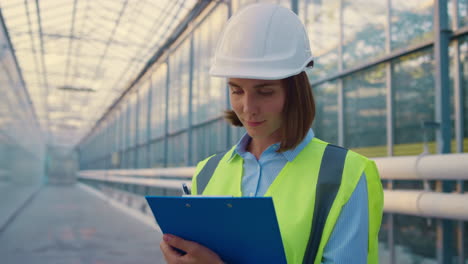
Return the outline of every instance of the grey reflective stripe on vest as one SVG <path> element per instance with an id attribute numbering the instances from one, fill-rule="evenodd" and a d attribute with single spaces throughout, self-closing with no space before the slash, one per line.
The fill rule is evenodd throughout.
<path id="1" fill-rule="evenodd" d="M 202 194 L 207 185 L 211 178 L 220 161 L 224 156 L 227 152 L 228 151 L 225 152 L 216 154 L 210 158 L 202 169 L 197 176 L 197 194 Z"/>
<path id="2" fill-rule="evenodd" d="M 336 196 L 341 183 L 345 160 L 347 153 L 347 149 L 346 149 L 333 145 L 328 144 L 325 150 L 321 163 L 316 191 L 314 210 L 312 223 L 312 227 L 307 247 L 305 253 L 303 261 L 304 264 L 314 263 L 321 240 L 324 226 L 331 208 Z"/>

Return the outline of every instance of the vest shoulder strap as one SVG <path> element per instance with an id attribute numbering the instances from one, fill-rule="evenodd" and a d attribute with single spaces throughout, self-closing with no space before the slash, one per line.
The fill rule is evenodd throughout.
<path id="1" fill-rule="evenodd" d="M 316 190 L 316 195 L 312 223 L 309 240 L 305 252 L 303 262 L 305 264 L 314 263 L 321 240 L 324 227 L 328 216 L 340 186 L 346 157 L 348 150 L 338 146 L 328 144 L 325 149 L 322 159 L 319 174 Z"/>
<path id="2" fill-rule="evenodd" d="M 219 153 L 214 155 L 210 158 L 202 169 L 197 176 L 197 194 L 202 194 L 207 185 L 211 178 L 220 161 L 228 151 L 224 151 L 226 152 Z"/>

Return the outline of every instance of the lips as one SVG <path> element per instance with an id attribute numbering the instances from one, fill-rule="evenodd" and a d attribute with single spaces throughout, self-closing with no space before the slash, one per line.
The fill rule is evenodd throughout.
<path id="1" fill-rule="evenodd" d="M 255 127 L 259 126 L 265 122 L 265 121 L 256 122 L 252 121 L 246 121 L 247 125 L 251 127 Z"/>

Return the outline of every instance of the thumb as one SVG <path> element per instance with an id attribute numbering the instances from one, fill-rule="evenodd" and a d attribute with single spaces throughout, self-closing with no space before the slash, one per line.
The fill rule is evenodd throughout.
<path id="1" fill-rule="evenodd" d="M 197 246 L 198 244 L 194 242 L 186 240 L 183 239 L 177 236 L 169 234 L 164 234 L 163 236 L 163 240 L 168 244 L 173 247 L 180 249 L 188 253 L 188 252 L 192 252 Z"/>

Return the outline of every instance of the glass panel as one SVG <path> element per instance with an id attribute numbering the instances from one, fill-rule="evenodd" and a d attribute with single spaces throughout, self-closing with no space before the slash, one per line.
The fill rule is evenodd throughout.
<path id="1" fill-rule="evenodd" d="M 312 53 L 315 57 L 315 66 L 309 73 L 314 79 L 326 76 L 336 72 L 338 69 L 338 54 L 340 27 L 339 21 L 340 5 L 340 0 L 330 0 L 326 1 L 318 0 L 313 0 L 305 2 L 300 0 L 299 16 L 305 25 L 309 38 Z"/>
<path id="2" fill-rule="evenodd" d="M 129 130 L 128 139 L 128 145 L 129 147 L 133 147 L 136 143 L 136 135 L 137 129 L 136 124 L 137 118 L 136 120 L 137 110 L 137 95 L 136 93 L 132 93 L 129 98 L 129 102 L 128 113 L 128 132 Z"/>
<path id="3" fill-rule="evenodd" d="M 43 182 L 42 173 L 37 173 L 45 171 L 44 165 L 44 161 L 46 149 L 45 142 L 45 136 L 41 131 L 39 123 L 36 119 L 38 112 L 33 107 L 39 108 L 39 106 L 31 106 L 28 101 L 26 90 L 20 80 L 20 72 L 18 72 L 14 59 L 14 55 L 6 40 L 6 34 L 3 29 L 3 20 L 0 20 L 0 183 L 5 182 L 39 185 Z M 51 126 L 51 130 L 57 128 Z M 44 105 L 39 109 L 42 111 Z"/>
<path id="4" fill-rule="evenodd" d="M 390 256 L 390 251 L 388 242 L 388 238 L 390 226 L 389 218 L 390 220 L 390 218 L 388 214 L 383 214 L 380 231 L 379 232 L 378 236 L 379 246 L 379 263 L 385 263 L 389 262 Z"/>
<path id="5" fill-rule="evenodd" d="M 436 220 L 413 216 L 403 215 L 395 215 L 395 241 L 396 263 L 403 264 L 423 263 L 432 264 L 436 264 Z"/>
<path id="6" fill-rule="evenodd" d="M 172 53 L 169 59 L 170 77 L 169 101 L 168 118 L 169 133 L 172 133 L 188 127 L 188 114 L 189 92 L 190 55 L 190 41 L 186 39 L 182 45 L 178 47 L 176 51 Z"/>
<path id="7" fill-rule="evenodd" d="M 462 80 L 461 86 L 464 90 L 464 103 L 463 107 L 464 117 L 464 152 L 468 152 L 468 37 L 466 36 L 460 39 L 459 45 L 460 53 L 460 72 Z"/>
<path id="8" fill-rule="evenodd" d="M 345 147 L 352 148 L 359 153 L 369 157 L 387 156 L 386 137 L 386 77 L 385 64 L 381 64 L 370 69 L 362 71 L 345 78 L 343 82 L 344 86 L 344 130 L 345 134 L 344 143 Z"/>
<path id="9" fill-rule="evenodd" d="M 151 84 L 149 79 L 145 78 L 142 82 L 138 92 L 138 117 L 137 115 L 138 121 L 138 144 L 142 144 L 147 142 L 148 138 L 148 132 L 147 128 L 148 124 L 148 104 L 149 96 L 148 98 L 149 90 Z"/>
<path id="10" fill-rule="evenodd" d="M 127 162 L 127 168 L 136 168 L 136 154 L 137 156 L 136 150 L 137 149 L 133 148 L 128 151 Z"/>
<path id="11" fill-rule="evenodd" d="M 194 0 L 184 1 L 129 1 L 125 2 L 101 1 L 81 1 L 69 2 L 57 0 L 48 0 L 36 5 L 30 1 L 21 1 L 16 3 L 2 4 L 2 17 L 5 21 L 20 64 L 27 87 L 37 87 L 36 92 L 30 92 L 32 101 L 40 113 L 40 122 L 48 123 L 47 108 L 47 100 L 44 90 L 43 72 L 40 65 L 40 59 L 44 60 L 46 65 L 47 81 L 49 88 L 48 97 L 55 98 L 57 108 L 50 113 L 74 114 L 89 119 L 89 124 L 98 119 L 121 94 L 137 74 L 160 48 L 199 1 Z M 72 130 L 67 128 L 68 120 L 54 120 L 50 130 L 53 142 L 73 145 L 89 130 L 88 126 L 76 125 L 77 129 Z M 60 86 L 95 89 L 93 96 L 75 94 L 71 96 L 80 98 L 87 111 L 77 111 L 68 106 L 66 102 L 73 101 L 75 106 L 77 100 L 69 98 L 70 90 L 54 89 Z M 37 52 L 37 46 L 39 42 L 44 43 L 42 52 Z M 40 14 L 41 27 L 37 27 Z M 40 54 L 46 55 L 39 59 Z M 131 32 L 132 37 L 128 37 Z"/>
<path id="12" fill-rule="evenodd" d="M 434 121 L 434 91 L 435 87 L 434 80 L 434 74 L 433 55 L 432 48 L 424 51 L 411 54 L 396 60 L 392 63 L 393 71 L 392 76 L 394 123 L 394 143 L 395 141 L 394 152 L 395 155 L 419 155 L 423 150 L 424 133 L 429 143 L 430 151 L 434 152 L 435 147 L 434 140 L 435 131 L 429 129 L 423 130 L 422 123 L 426 121 Z"/>
<path id="13" fill-rule="evenodd" d="M 148 166 L 148 154 L 147 156 L 148 151 L 148 147 L 149 146 L 146 145 L 138 147 L 138 152 L 137 167 L 140 168 L 147 168 Z"/>
<path id="14" fill-rule="evenodd" d="M 343 47 L 343 64 L 345 69 L 354 66 L 374 57 L 384 54 L 385 50 L 385 32 L 387 0 L 345 0 L 343 6 L 343 32 L 344 36 Z"/>
<path id="15" fill-rule="evenodd" d="M 119 150 L 125 150 L 127 147 L 128 128 L 128 121 L 127 123 L 128 116 L 127 114 L 128 102 L 122 102 L 121 114 L 120 119 L 121 117 L 121 127 L 120 127 L 122 132 L 121 143 L 121 149 Z"/>
<path id="16" fill-rule="evenodd" d="M 151 138 L 153 139 L 162 137 L 165 133 L 166 107 L 166 98 L 167 68 L 167 64 L 162 64 L 157 67 L 151 78 L 152 80 L 152 93 L 151 112 L 152 110 L 151 119 Z"/>
<path id="17" fill-rule="evenodd" d="M 392 0 L 392 8 L 391 12 L 392 16 L 391 21 L 391 45 L 392 49 L 397 49 L 404 48 L 409 45 L 419 43 L 422 41 L 431 39 L 433 36 L 433 1 L 421 0 L 415 0 L 411 1 L 403 0 Z"/>
<path id="18" fill-rule="evenodd" d="M 224 120 L 220 120 L 215 122 L 214 122 L 198 127 L 193 130 L 193 148 L 194 152 L 193 159 L 193 165 L 200 161 L 216 153 L 222 152 L 227 150 L 226 145 L 226 130 L 227 126 Z"/>
<path id="19" fill-rule="evenodd" d="M 317 137 L 333 144 L 338 144 L 338 93 L 338 86 L 336 81 L 328 82 L 312 88 L 316 105 L 316 112 L 315 119 L 312 126 L 315 134 Z"/>
<path id="20" fill-rule="evenodd" d="M 165 141 L 163 140 L 159 140 L 152 143 L 151 142 L 150 149 L 150 163 L 151 161 L 150 167 L 164 167 L 164 160 L 165 156 L 164 145 Z"/>
<path id="21" fill-rule="evenodd" d="M 464 227 L 464 235 L 463 233 L 464 241 L 464 252 L 465 260 L 464 258 L 465 264 L 468 264 L 468 244 L 467 239 L 468 233 L 468 221 L 466 221 L 463 223 Z"/>
<path id="22" fill-rule="evenodd" d="M 114 110 L 114 113 L 112 113 L 112 118 L 111 127 L 110 127 L 112 138 L 111 145 L 111 149 L 112 153 L 114 153 L 118 151 L 118 120 L 116 112 Z"/>
<path id="23" fill-rule="evenodd" d="M 244 127 L 238 127 L 230 125 L 228 125 L 228 126 L 230 130 L 231 140 L 230 145 L 233 145 L 238 143 L 238 142 L 241 138 L 246 132 L 246 131 Z"/>
<path id="24" fill-rule="evenodd" d="M 458 16 L 459 28 L 463 27 L 468 25 L 468 0 L 458 0 Z"/>
<path id="25" fill-rule="evenodd" d="M 120 111 L 120 118 L 119 116 L 120 122 L 119 120 L 120 126 L 119 125 L 120 133 L 120 146 L 119 150 L 123 151 L 126 147 L 126 140 L 128 132 L 127 131 L 127 124 L 126 120 L 127 118 L 126 109 L 128 104 L 125 102 L 123 102 Z"/>
<path id="26" fill-rule="evenodd" d="M 168 138 L 168 153 L 167 151 L 168 159 L 168 163 L 167 167 L 180 167 L 187 166 L 187 154 L 186 154 L 188 150 L 188 134 L 184 132 L 175 136 L 172 136 Z"/>
<path id="27" fill-rule="evenodd" d="M 218 38 L 225 22 L 227 20 L 228 10 L 226 5 L 220 5 L 203 23 L 194 33 L 194 55 L 192 105 L 193 103 L 193 124 L 198 124 L 222 115 L 222 111 L 226 108 L 226 80 L 223 78 L 214 78 L 209 76 L 209 70 L 212 56 L 213 56 Z"/>
<path id="28" fill-rule="evenodd" d="M 449 68 L 450 80 L 450 87 L 451 105 L 455 106 L 451 108 L 452 122 L 452 141 L 451 152 L 457 152 L 457 145 L 455 133 L 456 133 L 455 122 L 455 113 L 454 113 L 456 105 L 455 103 L 455 99 L 458 101 L 460 98 L 455 98 L 454 89 L 455 71 L 456 71 L 460 78 L 460 86 L 463 97 L 462 96 L 462 101 L 461 110 L 464 120 L 465 127 L 463 127 L 462 136 L 464 139 L 462 151 L 467 153 L 468 147 L 468 137 L 466 123 L 468 119 L 466 114 L 468 101 L 466 91 L 467 79 L 466 77 L 467 73 L 463 71 L 468 67 L 466 54 L 468 51 L 468 47 L 467 43 L 468 37 L 465 36 L 451 42 L 449 48 L 450 64 Z M 455 59 L 456 44 L 458 47 L 459 57 Z M 456 59 L 458 59 L 460 64 L 458 69 L 455 67 Z"/>

